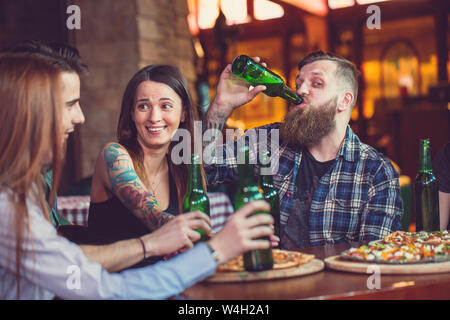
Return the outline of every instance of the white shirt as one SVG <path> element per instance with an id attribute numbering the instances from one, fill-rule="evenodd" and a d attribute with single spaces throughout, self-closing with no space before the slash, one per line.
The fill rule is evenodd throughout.
<path id="1" fill-rule="evenodd" d="M 27 233 L 22 245 L 23 249 L 20 294 L 20 299 L 52 299 L 55 295 L 64 299 L 165 299 L 181 292 L 185 289 L 213 274 L 216 268 L 216 264 L 208 248 L 204 243 L 200 243 L 190 250 L 167 261 L 162 261 L 144 268 L 127 270 L 120 273 L 110 273 L 101 267 L 99 263 L 88 260 L 79 246 L 58 235 L 54 227 L 44 217 L 40 208 L 28 200 L 27 205 L 29 213 L 30 229 L 31 234 Z M 10 203 L 6 192 L 1 192 L 0 197 L 0 299 L 17 299 L 17 285 L 15 271 L 15 229 L 13 216 L 14 212 Z"/>

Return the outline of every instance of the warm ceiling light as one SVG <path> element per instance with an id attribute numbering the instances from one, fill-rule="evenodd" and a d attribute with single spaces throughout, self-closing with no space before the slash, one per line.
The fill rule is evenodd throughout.
<path id="1" fill-rule="evenodd" d="M 356 0 L 357 3 L 361 5 L 369 4 L 374 3 L 381 2 L 390 1 L 388 0 Z"/>
<path id="2" fill-rule="evenodd" d="M 198 9 L 199 7 L 198 16 L 198 24 L 201 29 L 204 29 L 211 28 L 214 26 L 216 19 L 219 15 L 219 11 L 218 0 L 198 0 Z"/>
<path id="3" fill-rule="evenodd" d="M 221 8 L 227 20 L 227 24 L 235 24 L 248 22 L 249 18 L 247 12 L 247 0 L 227 0 L 225 1 L 221 0 Z"/>
<path id="4" fill-rule="evenodd" d="M 187 18 L 188 26 L 192 35 L 198 35 L 199 31 L 199 27 L 197 21 L 197 10 L 195 0 L 188 0 L 188 6 L 189 12 Z"/>
<path id="5" fill-rule="evenodd" d="M 270 1 L 266 0 L 254 0 L 254 17 L 258 20 L 266 20 L 270 19 L 279 18 L 283 16 L 284 12 L 283 8 L 279 5 Z"/>
<path id="6" fill-rule="evenodd" d="M 205 54 L 202 46 L 199 39 L 198 38 L 194 38 L 193 40 L 194 44 L 194 49 L 196 53 L 199 58 L 204 58 Z"/>
<path id="7" fill-rule="evenodd" d="M 355 1 L 353 0 L 328 0 L 328 5 L 331 9 L 335 9 L 347 7 L 353 6 L 355 3 Z"/>
<path id="8" fill-rule="evenodd" d="M 327 15 L 328 11 L 327 0 L 313 0 L 315 1 L 307 0 L 282 0 L 282 1 L 295 6 L 302 9 L 317 15 L 324 17 Z"/>

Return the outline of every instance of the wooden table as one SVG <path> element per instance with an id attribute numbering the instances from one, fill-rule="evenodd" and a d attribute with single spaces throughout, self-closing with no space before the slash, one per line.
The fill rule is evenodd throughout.
<path id="1" fill-rule="evenodd" d="M 245 283 L 200 283 L 183 292 L 181 296 L 191 299 L 221 299 L 226 300 L 230 299 L 245 300 L 267 300 L 316 299 L 444 299 L 450 299 L 450 273 L 423 275 L 380 275 L 380 289 L 368 289 L 368 279 L 373 274 L 360 274 L 336 271 L 326 268 L 322 272 L 294 278 Z M 319 259 L 324 259 L 328 257 L 337 255 L 348 248 L 362 245 L 364 243 L 353 243 L 316 247 L 305 248 L 298 251 L 313 254 Z"/>

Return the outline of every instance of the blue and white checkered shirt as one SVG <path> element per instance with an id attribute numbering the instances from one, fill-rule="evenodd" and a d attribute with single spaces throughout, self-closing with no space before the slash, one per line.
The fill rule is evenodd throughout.
<path id="1" fill-rule="evenodd" d="M 400 229 L 400 220 L 403 212 L 398 175 L 391 163 L 373 148 L 363 143 L 359 139 L 348 125 L 345 139 L 340 148 L 335 162 L 320 180 L 312 200 L 309 217 L 309 236 L 311 245 L 323 245 L 343 242 L 373 240 L 382 238 L 392 232 Z M 261 130 L 266 128 L 267 136 L 267 147 L 270 151 L 273 159 L 278 159 L 279 163 L 272 163 L 272 168 L 277 168 L 273 176 L 274 184 L 279 189 L 280 201 L 280 222 L 282 226 L 286 225 L 289 213 L 293 208 L 296 186 L 295 182 L 304 150 L 300 147 L 293 148 L 280 143 L 279 147 L 273 148 L 271 141 L 274 135 L 274 129 L 279 129 L 281 123 L 274 123 L 254 129 L 258 137 Z M 208 183 L 214 185 L 233 182 L 237 180 L 236 141 L 216 147 L 216 155 L 224 154 L 222 162 L 215 155 L 205 167 Z M 260 147 L 261 139 L 250 145 L 253 151 L 250 156 L 251 160 L 255 158 L 256 146 Z M 254 164 L 256 174 L 259 166 Z"/>

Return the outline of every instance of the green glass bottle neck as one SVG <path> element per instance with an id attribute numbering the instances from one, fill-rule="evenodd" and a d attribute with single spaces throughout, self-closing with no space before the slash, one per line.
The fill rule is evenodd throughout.
<path id="1" fill-rule="evenodd" d="M 431 154 L 430 149 L 429 141 L 427 140 L 422 140 L 421 142 L 420 153 L 420 157 L 419 172 L 432 172 Z"/>
<path id="2" fill-rule="evenodd" d="M 238 161 L 239 185 L 244 186 L 255 185 L 254 177 L 253 176 L 253 166 L 250 164 L 249 149 L 248 145 L 243 146 L 238 152 L 239 154 L 237 159 Z"/>
<path id="3" fill-rule="evenodd" d="M 284 84 L 283 85 L 279 95 L 282 98 L 296 105 L 301 104 L 303 101 L 303 99 L 301 98 L 294 92 L 288 87 Z"/>
<path id="4" fill-rule="evenodd" d="M 240 186 L 246 186 L 255 185 L 255 180 L 253 174 L 253 170 L 252 165 L 251 165 L 247 163 L 245 164 L 238 164 L 239 180 L 239 181 Z"/>
<path id="5" fill-rule="evenodd" d="M 201 174 L 200 163 L 200 159 L 198 154 L 192 154 L 191 157 L 191 163 L 189 169 L 189 190 L 203 190 L 203 187 Z"/>
<path id="6" fill-rule="evenodd" d="M 273 185 L 273 179 L 271 175 L 260 175 L 260 177 L 261 185 L 264 186 L 272 187 Z"/>
<path id="7" fill-rule="evenodd" d="M 269 172 L 270 170 L 270 165 L 261 165 L 260 169 L 259 180 L 261 186 L 265 186 L 272 187 L 273 185 L 273 177 L 271 174 L 267 174 L 268 170 Z M 266 174 L 262 174 L 265 173 L 267 173 Z M 265 172 L 262 171 L 264 170 Z"/>
<path id="8" fill-rule="evenodd" d="M 196 164 L 192 164 L 194 165 L 191 165 L 192 169 L 192 189 L 195 190 L 203 190 L 203 186 L 201 176 L 200 165 Z"/>

